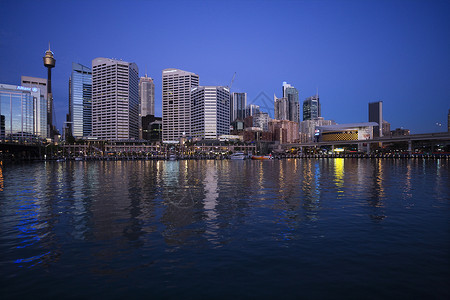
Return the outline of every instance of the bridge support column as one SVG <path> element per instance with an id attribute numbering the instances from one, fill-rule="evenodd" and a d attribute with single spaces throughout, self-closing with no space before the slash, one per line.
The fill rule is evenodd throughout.
<path id="1" fill-rule="evenodd" d="M 369 154 L 371 153 L 371 144 L 369 143 L 367 143 L 366 149 L 366 153 Z"/>
<path id="2" fill-rule="evenodd" d="M 410 139 L 408 142 L 408 153 L 411 154 L 412 154 L 412 142 Z"/>

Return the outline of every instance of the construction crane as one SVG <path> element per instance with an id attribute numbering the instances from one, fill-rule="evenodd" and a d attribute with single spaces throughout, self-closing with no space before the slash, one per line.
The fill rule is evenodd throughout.
<path id="1" fill-rule="evenodd" d="M 231 88 L 235 78 L 236 74 L 236 72 L 234 72 L 231 82 L 229 86 L 230 94 L 231 92 Z"/>

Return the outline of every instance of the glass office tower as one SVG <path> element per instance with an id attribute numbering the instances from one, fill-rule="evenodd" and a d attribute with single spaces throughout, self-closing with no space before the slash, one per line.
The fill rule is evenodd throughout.
<path id="1" fill-rule="evenodd" d="M 39 88 L 0 84 L 0 140 L 6 142 L 23 142 L 36 141 L 38 137 L 47 138 L 47 104 Z"/>
<path id="2" fill-rule="evenodd" d="M 308 120 L 312 120 L 321 117 L 320 108 L 319 98 L 316 94 L 316 96 L 308 97 L 303 103 L 303 121 Z"/>
<path id="3" fill-rule="evenodd" d="M 234 122 L 236 120 L 243 120 L 246 116 L 247 97 L 247 93 L 241 93 L 234 92 L 232 95 L 230 105 L 230 122 Z"/>
<path id="4" fill-rule="evenodd" d="M 283 94 L 283 98 L 286 98 L 287 100 L 288 109 L 287 114 L 285 119 L 288 120 L 293 121 L 298 123 L 300 120 L 299 116 L 300 112 L 299 108 L 299 93 L 297 89 L 291 85 L 286 83 L 287 82 L 283 82 L 283 88 L 282 86 Z"/>
<path id="5" fill-rule="evenodd" d="M 69 83 L 69 109 L 71 133 L 76 138 L 86 137 L 92 134 L 92 72 L 90 68 L 77 63 L 72 63 L 72 72 Z"/>

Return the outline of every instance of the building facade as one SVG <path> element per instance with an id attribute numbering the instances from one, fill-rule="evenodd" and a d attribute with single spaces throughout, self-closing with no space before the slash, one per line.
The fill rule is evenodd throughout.
<path id="1" fill-rule="evenodd" d="M 47 122 L 48 123 L 49 123 L 48 119 L 50 114 L 49 113 L 49 109 L 48 105 L 49 101 L 48 96 L 48 88 L 47 86 L 48 82 L 46 78 L 33 77 L 29 76 L 21 76 L 21 86 L 33 88 L 39 88 L 40 90 L 41 98 L 42 96 L 47 103 L 46 106 L 47 114 L 46 118 Z M 50 133 L 51 129 L 47 123 L 46 127 L 46 132 L 45 136 L 50 138 L 52 137 Z"/>
<path id="2" fill-rule="evenodd" d="M 78 63 L 72 63 L 72 72 L 69 81 L 69 121 L 68 128 L 70 128 L 70 133 L 73 137 L 78 138 L 86 137 L 92 135 L 92 72 L 90 68 Z"/>
<path id="3" fill-rule="evenodd" d="M 162 140 L 162 118 L 160 117 L 156 117 L 153 115 L 147 115 L 141 118 L 142 138 L 143 139 L 152 142 L 161 142 Z"/>
<path id="4" fill-rule="evenodd" d="M 315 119 L 321 117 L 321 110 L 319 97 L 318 95 L 306 98 L 304 102 L 303 103 L 303 121 Z"/>
<path id="5" fill-rule="evenodd" d="M 155 86 L 152 78 L 151 78 L 146 75 L 145 77 L 141 77 L 139 83 L 139 87 L 140 109 L 140 117 L 144 117 L 148 115 L 155 115 Z"/>
<path id="6" fill-rule="evenodd" d="M 0 141 L 17 141 L 22 142 L 31 141 L 35 141 L 39 138 L 47 138 L 47 102 L 42 94 L 40 89 L 36 87 L 29 87 L 0 84 Z"/>
<path id="7" fill-rule="evenodd" d="M 247 104 L 246 111 L 246 117 L 253 116 L 255 114 L 260 112 L 260 106 L 258 105 L 253 104 L 249 104 L 248 106 Z"/>
<path id="8" fill-rule="evenodd" d="M 316 118 L 309 120 L 301 121 L 299 127 L 300 131 L 300 142 L 304 143 L 308 143 L 316 141 L 318 136 L 318 132 L 316 131 L 316 127 L 321 126 L 326 126 L 335 125 L 336 123 L 335 121 L 331 120 L 326 120 L 322 117 L 318 117 L 320 118 Z"/>
<path id="9" fill-rule="evenodd" d="M 191 90 L 199 85 L 199 76 L 193 73 L 177 69 L 170 68 L 162 71 L 162 111 L 163 133 L 163 142 L 168 143 L 178 143 L 180 138 L 192 136 L 191 131 Z"/>
<path id="10" fill-rule="evenodd" d="M 191 93 L 192 105 L 192 137 L 195 139 L 216 139 L 221 135 L 228 135 L 230 132 L 230 118 L 229 114 L 230 100 L 230 95 L 228 87 L 214 86 L 199 86 L 192 89 Z"/>
<path id="11" fill-rule="evenodd" d="M 383 104 L 383 101 L 373 102 L 369 103 L 369 114 L 368 118 L 369 122 L 374 122 L 378 124 L 373 128 L 373 136 L 376 137 L 382 137 L 383 135 L 383 126 L 382 128 L 383 120 L 383 113 L 382 106 L 383 108 Z"/>
<path id="12" fill-rule="evenodd" d="M 286 120 L 271 120 L 269 123 L 269 130 L 272 134 L 273 140 L 282 144 L 289 143 L 293 143 L 298 142 L 299 136 L 299 123 L 297 122 Z"/>
<path id="13" fill-rule="evenodd" d="M 391 131 L 391 136 L 395 137 L 398 136 L 405 136 L 410 135 L 410 131 L 409 129 L 399 128 L 394 129 L 396 130 Z"/>
<path id="14" fill-rule="evenodd" d="M 390 123 L 384 120 L 383 119 L 382 126 L 382 132 L 383 136 L 389 136 L 391 135 L 390 124 Z"/>
<path id="15" fill-rule="evenodd" d="M 46 102 L 47 100 L 47 79 L 43 78 L 34 77 L 26 76 L 21 76 L 21 86 L 28 87 L 35 87 L 40 89 L 41 96 L 43 96 Z"/>
<path id="16" fill-rule="evenodd" d="M 289 104 L 288 99 L 284 97 L 282 98 L 277 98 L 274 94 L 274 118 L 278 120 L 289 120 Z"/>
<path id="17" fill-rule="evenodd" d="M 270 118 L 268 113 L 260 112 L 253 115 L 253 127 L 257 127 L 262 129 L 261 130 L 265 132 L 269 131 L 269 124 Z"/>
<path id="18" fill-rule="evenodd" d="M 238 93 L 234 92 L 231 97 L 230 106 L 230 121 L 231 123 L 237 120 L 244 120 L 246 116 L 247 97 L 247 93 Z"/>
<path id="19" fill-rule="evenodd" d="M 288 111 L 287 118 L 285 119 L 299 123 L 300 122 L 300 118 L 299 117 L 300 113 L 299 108 L 300 110 L 299 101 L 299 93 L 297 89 L 289 84 L 285 82 L 283 82 L 282 91 L 283 89 L 283 98 L 286 98 L 288 103 Z"/>
<path id="20" fill-rule="evenodd" d="M 319 141 L 359 141 L 371 139 L 373 138 L 373 128 L 379 123 L 371 122 L 365 123 L 359 123 L 341 124 L 326 126 L 320 126 L 316 127 L 319 131 Z"/>
<path id="21" fill-rule="evenodd" d="M 124 140 L 137 139 L 139 135 L 139 71 L 136 64 L 108 58 L 97 58 L 92 61 L 92 135 L 97 138 L 108 140 Z"/>

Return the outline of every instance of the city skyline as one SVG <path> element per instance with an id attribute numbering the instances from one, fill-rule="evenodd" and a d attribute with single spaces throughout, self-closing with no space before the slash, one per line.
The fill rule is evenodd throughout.
<path id="1" fill-rule="evenodd" d="M 320 89 L 322 116 L 343 123 L 367 121 L 367 102 L 384 101 L 383 118 L 391 124 L 391 128 L 405 127 L 416 133 L 445 131 L 450 91 L 450 76 L 446 70 L 450 67 L 450 39 L 447 32 L 450 24 L 446 17 L 450 10 L 450 5 L 442 0 L 431 3 L 405 1 L 376 3 L 351 1 L 335 3 L 330 1 L 290 2 L 232 2 L 225 6 L 217 2 L 212 3 L 196 2 L 189 4 L 182 2 L 127 2 L 127 9 L 134 13 L 121 15 L 121 1 L 105 9 L 102 2 L 89 3 L 88 9 L 79 11 L 86 24 L 72 23 L 68 13 L 77 9 L 77 2 L 51 2 L 51 18 L 42 18 L 43 10 L 49 8 L 41 3 L 3 1 L 1 11 L 0 52 L 4 58 L 0 71 L 0 83 L 19 85 L 22 76 L 46 78 L 46 70 L 41 61 L 49 42 L 58 62 L 52 70 L 52 86 L 57 128 L 62 132 L 65 115 L 69 112 L 67 87 L 73 61 L 88 66 L 95 57 L 115 58 L 136 63 L 141 71 L 147 69 L 148 76 L 155 79 L 155 108 L 157 117 L 162 115 L 161 71 L 168 68 L 188 70 L 202 77 L 201 85 L 228 86 L 235 71 L 236 75 L 231 92 L 246 92 L 248 96 L 247 104 L 260 104 L 262 111 L 273 104 L 253 100 L 262 92 L 267 95 L 278 93 L 280 84 L 286 80 L 298 89 L 300 103 Z M 36 34 L 28 29 L 38 23 L 44 30 Z M 195 29 L 204 33 L 196 40 L 188 33 Z M 106 17 L 92 18 L 100 8 L 104 8 Z M 208 12 L 216 7 L 219 15 L 213 17 Z M 120 28 L 128 22 L 136 29 Z M 222 47 L 223 37 L 232 41 Z M 159 25 L 168 19 L 173 21 L 166 26 Z M 191 13 L 186 14 L 187 7 Z"/>

